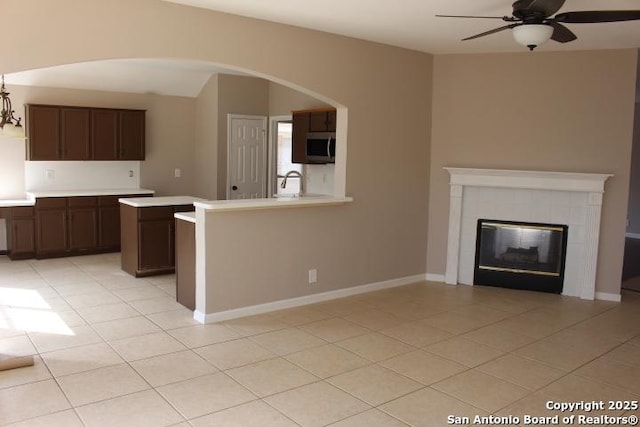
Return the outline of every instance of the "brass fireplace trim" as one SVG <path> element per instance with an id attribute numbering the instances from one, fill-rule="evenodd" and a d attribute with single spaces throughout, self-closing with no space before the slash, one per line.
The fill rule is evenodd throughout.
<path id="1" fill-rule="evenodd" d="M 498 222 L 483 222 L 481 227 L 490 226 L 506 228 L 525 229 L 530 229 L 551 231 L 564 232 L 564 229 L 561 227 L 545 226 L 541 226 L 525 224 L 510 224 Z"/>
<path id="2" fill-rule="evenodd" d="M 516 269 L 500 267 L 478 266 L 478 268 L 483 270 L 500 271 L 505 272 L 522 273 L 539 275 L 544 276 L 559 277 L 560 275 L 559 273 L 538 271 L 532 270 Z"/>

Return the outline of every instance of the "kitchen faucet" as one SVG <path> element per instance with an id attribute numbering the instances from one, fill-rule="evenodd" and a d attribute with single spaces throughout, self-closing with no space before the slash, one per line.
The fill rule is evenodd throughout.
<path id="1" fill-rule="evenodd" d="M 300 195 L 304 193 L 304 181 L 303 176 L 299 171 L 295 170 L 291 170 L 291 171 L 286 172 L 280 185 L 282 189 L 286 189 L 287 181 L 290 176 L 295 176 L 299 178 L 300 180 L 300 188 L 299 195 Z"/>

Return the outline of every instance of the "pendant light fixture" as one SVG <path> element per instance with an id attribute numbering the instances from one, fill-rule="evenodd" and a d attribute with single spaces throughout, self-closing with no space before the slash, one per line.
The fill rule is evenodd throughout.
<path id="1" fill-rule="evenodd" d="M 2 84 L 0 88 L 0 96 L 2 100 L 2 109 L 0 113 L 0 128 L 3 135 L 14 137 L 24 137 L 24 130 L 21 123 L 21 118 L 16 118 L 14 115 L 15 111 L 13 110 L 11 101 L 9 97 L 10 93 L 6 91 L 4 79 L 4 75 L 2 75 Z"/>

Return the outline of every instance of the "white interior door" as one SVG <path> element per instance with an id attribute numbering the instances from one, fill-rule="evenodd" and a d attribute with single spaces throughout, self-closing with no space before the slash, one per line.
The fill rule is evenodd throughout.
<path id="1" fill-rule="evenodd" d="M 228 140 L 227 199 L 246 199 L 266 197 L 266 149 L 267 117 L 258 116 L 230 115 L 228 117 Z"/>

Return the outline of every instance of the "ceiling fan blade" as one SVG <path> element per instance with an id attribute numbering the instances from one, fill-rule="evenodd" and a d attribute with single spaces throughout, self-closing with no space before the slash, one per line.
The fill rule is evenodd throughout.
<path id="1" fill-rule="evenodd" d="M 506 17 L 502 16 L 498 17 L 499 16 L 478 16 L 458 15 L 445 15 L 437 14 L 434 16 L 438 17 L 459 18 L 471 18 L 492 19 L 503 19 Z"/>
<path id="2" fill-rule="evenodd" d="M 519 10 L 526 9 L 530 11 L 540 12 L 540 13 L 544 14 L 544 17 L 548 17 L 554 14 L 561 9 L 565 2 L 565 0 L 523 0 L 514 2 L 514 11 Z"/>
<path id="3" fill-rule="evenodd" d="M 554 18 L 555 21 L 563 23 L 595 23 L 614 22 L 636 20 L 640 20 L 640 10 L 620 10 L 616 11 L 587 11 L 567 12 L 558 14 Z"/>
<path id="4" fill-rule="evenodd" d="M 464 41 L 470 40 L 478 38 L 492 34 L 508 29 L 510 29 L 520 24 L 511 24 L 509 25 L 508 25 L 497 28 L 472 36 L 462 39 Z"/>
<path id="5" fill-rule="evenodd" d="M 551 39 L 557 42 L 564 43 L 570 42 L 577 39 L 577 36 L 569 29 L 563 25 L 559 23 L 555 22 L 549 22 L 548 25 L 552 26 L 554 30 Z"/>

